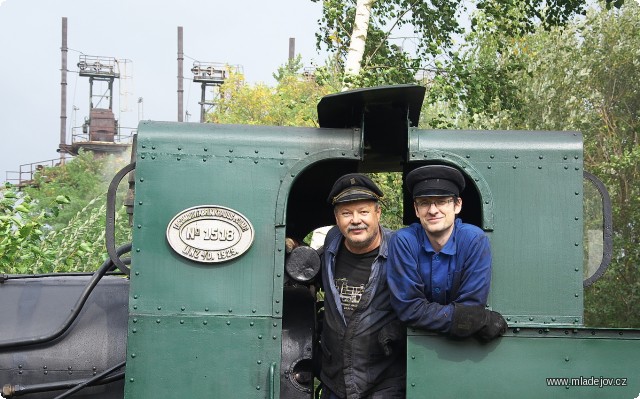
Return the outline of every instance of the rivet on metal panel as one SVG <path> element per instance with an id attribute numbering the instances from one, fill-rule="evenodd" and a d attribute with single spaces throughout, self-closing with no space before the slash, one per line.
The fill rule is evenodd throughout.
<path id="1" fill-rule="evenodd" d="M 232 309 L 230 307 L 228 310 L 229 313 L 232 313 Z"/>
<path id="2" fill-rule="evenodd" d="M 284 153 L 283 149 L 282 151 L 281 149 L 280 154 L 283 155 Z"/>
<path id="3" fill-rule="evenodd" d="M 467 160 L 468 159 L 471 157 L 468 153 L 466 156 Z"/>
<path id="4" fill-rule="evenodd" d="M 489 201 L 484 201 L 485 204 L 489 204 Z"/>
<path id="5" fill-rule="evenodd" d="M 513 165 L 512 168 L 515 169 L 518 167 L 515 165 Z"/>
<path id="6" fill-rule="evenodd" d="M 347 154 L 344 152 L 342 152 L 342 156 L 345 156 Z"/>
<path id="7" fill-rule="evenodd" d="M 46 369 L 44 372 L 44 375 L 48 375 L 48 371 Z"/>
<path id="8" fill-rule="evenodd" d="M 139 205 L 143 205 L 143 201 L 139 201 Z"/>
<path id="9" fill-rule="evenodd" d="M 144 182 L 144 178 L 140 178 L 139 180 L 140 182 Z"/>
<path id="10" fill-rule="evenodd" d="M 157 310 L 162 310 L 162 308 L 163 307 L 159 306 L 158 305 Z"/>
<path id="11" fill-rule="evenodd" d="M 262 388 L 259 386 L 260 385 L 256 386 L 256 390 L 260 390 Z"/>
<path id="12" fill-rule="evenodd" d="M 229 149 L 229 153 L 233 153 L 233 149 Z"/>
<path id="13" fill-rule="evenodd" d="M 208 150 L 207 146 L 206 148 L 205 146 L 204 151 L 207 152 Z"/>
<path id="14" fill-rule="evenodd" d="M 277 303 L 281 303 L 280 302 L 277 298 L 275 302 Z"/>
<path id="15" fill-rule="evenodd" d="M 489 165 L 488 164 L 487 169 L 491 169 L 491 165 Z"/>
<path id="16" fill-rule="evenodd" d="M 134 327 L 132 330 L 132 333 L 136 333 L 137 331 L 136 327 L 135 329 Z"/>
<path id="17" fill-rule="evenodd" d="M 145 159 L 145 155 L 143 154 L 139 157 L 141 157 L 141 159 Z"/>
<path id="18" fill-rule="evenodd" d="M 274 322 L 273 325 L 273 327 L 277 327 L 277 323 Z"/>
<path id="19" fill-rule="evenodd" d="M 257 364 L 262 364 L 262 362 L 263 361 L 259 360 L 258 359 Z"/>
<path id="20" fill-rule="evenodd" d="M 180 324 L 184 324 L 184 320 L 180 320 L 179 322 Z"/>
<path id="21" fill-rule="evenodd" d="M 576 155 L 575 154 L 574 159 L 578 160 L 580 158 Z"/>
<path id="22" fill-rule="evenodd" d="M 138 229 L 141 229 L 142 227 L 141 223 L 140 225 L 139 223 L 137 226 Z"/>
<path id="23" fill-rule="evenodd" d="M 509 321 L 511 320 L 511 317 L 507 317 L 506 320 Z"/>
<path id="24" fill-rule="evenodd" d="M 577 243 L 574 243 L 574 246 L 577 246 L 575 247 L 579 246 L 579 243 L 575 242 Z"/>
<path id="25" fill-rule="evenodd" d="M 134 378 L 130 378 L 129 381 L 133 383 L 134 382 Z"/>
<path id="26" fill-rule="evenodd" d="M 250 326 L 254 326 L 256 324 L 254 322 L 250 322 Z"/>
<path id="27" fill-rule="evenodd" d="M 495 156 L 494 155 L 490 155 L 490 159 L 494 159 Z"/>
<path id="28" fill-rule="evenodd" d="M 206 162 L 208 160 L 205 158 L 203 158 L 203 162 Z"/>
<path id="29" fill-rule="evenodd" d="M 575 167 L 575 170 L 578 171 L 581 169 L 579 167 Z"/>
<path id="30" fill-rule="evenodd" d="M 226 324 L 227 325 L 229 326 L 231 323 L 230 321 L 227 321 Z"/>
<path id="31" fill-rule="evenodd" d="M 278 310 L 276 310 L 275 313 L 278 314 L 281 312 Z"/>
<path id="32" fill-rule="evenodd" d="M 232 163 L 233 161 L 233 159 L 229 159 L 229 163 Z"/>
<path id="33" fill-rule="evenodd" d="M 146 148 L 146 144 L 145 146 L 144 144 L 140 147 L 145 148 Z"/>
<path id="34" fill-rule="evenodd" d="M 207 325 L 208 323 L 207 319 L 206 321 L 205 319 L 203 322 L 203 325 Z"/>
<path id="35" fill-rule="evenodd" d="M 156 149 L 156 146 L 153 146 L 151 147 L 153 151 L 154 150 Z"/>
<path id="36" fill-rule="evenodd" d="M 134 299 L 138 299 L 138 295 L 134 295 L 133 297 Z"/>
<path id="37" fill-rule="evenodd" d="M 514 329 L 514 333 L 519 333 L 520 332 L 520 328 L 518 327 Z"/>
<path id="38" fill-rule="evenodd" d="M 309 155 L 309 151 L 305 151 L 305 155 Z"/>
<path id="39" fill-rule="evenodd" d="M 276 334 L 275 336 L 274 334 L 272 337 L 273 340 L 276 340 L 277 338 Z"/>
<path id="40" fill-rule="evenodd" d="M 156 323 L 159 324 L 161 321 L 161 319 L 156 319 Z"/>
<path id="41" fill-rule="evenodd" d="M 282 161 L 280 161 L 280 165 L 283 165 L 285 163 Z"/>
<path id="42" fill-rule="evenodd" d="M 138 319 L 137 321 L 137 318 L 135 318 L 131 321 L 134 323 L 137 323 Z"/>
<path id="43" fill-rule="evenodd" d="M 516 158 L 514 159 L 519 159 L 519 156 L 517 155 L 513 156 Z"/>
<path id="44" fill-rule="evenodd" d="M 135 352 L 134 354 L 133 352 L 131 355 L 132 358 L 135 358 L 136 356 Z"/>
<path id="45" fill-rule="evenodd" d="M 540 160 L 544 159 L 544 156 L 540 155 L 539 158 Z"/>
<path id="46" fill-rule="evenodd" d="M 185 306 L 182 306 L 181 309 L 181 311 L 185 311 L 186 307 L 185 309 Z"/>
<path id="47" fill-rule="evenodd" d="M 573 194 L 578 195 L 581 193 L 577 191 Z"/>
<path id="48" fill-rule="evenodd" d="M 291 177 L 295 177 L 295 174 L 291 174 Z"/>
<path id="49" fill-rule="evenodd" d="M 568 170 L 568 166 L 566 164 L 564 167 L 565 170 Z"/>
<path id="50" fill-rule="evenodd" d="M 209 307 L 205 307 L 204 311 L 205 309 L 205 312 L 207 312 L 209 311 Z"/>
<path id="51" fill-rule="evenodd" d="M 415 383 L 411 383 L 411 386 L 414 387 L 417 385 Z"/>
<path id="52" fill-rule="evenodd" d="M 570 361 L 569 357 L 565 357 L 565 359 L 563 359 L 567 362 L 568 362 Z"/>
<path id="53" fill-rule="evenodd" d="M 542 166 L 538 166 L 538 169 L 542 169 Z"/>
<path id="54" fill-rule="evenodd" d="M 140 252 L 140 248 L 136 248 L 136 252 Z"/>
<path id="55" fill-rule="evenodd" d="M 563 155 L 563 159 L 566 160 L 569 158 L 565 155 L 564 157 Z"/>
<path id="56" fill-rule="evenodd" d="M 282 252 L 282 248 L 278 248 L 277 250 L 278 252 Z"/>
<path id="57" fill-rule="evenodd" d="M 581 269 L 576 267 L 574 270 L 577 272 L 581 271 L 579 270 Z"/>
<path id="58" fill-rule="evenodd" d="M 156 158 L 156 156 L 152 155 L 151 158 L 153 160 L 157 159 Z"/>
<path id="59" fill-rule="evenodd" d="M 279 274 L 278 272 L 277 277 L 280 278 L 281 276 L 280 272 Z"/>
<path id="60" fill-rule="evenodd" d="M 137 305 L 133 305 L 133 308 L 134 310 L 138 308 Z"/>
<path id="61" fill-rule="evenodd" d="M 259 152 L 259 150 L 256 149 L 255 152 L 257 155 Z"/>
<path id="62" fill-rule="evenodd" d="M 414 354 L 413 356 L 412 354 L 411 359 L 414 359 L 415 361 L 416 358 Z"/>
<path id="63" fill-rule="evenodd" d="M 252 309 L 252 313 L 256 313 L 257 310 L 256 309 Z"/>
<path id="64" fill-rule="evenodd" d="M 573 295 L 577 298 L 578 296 L 579 298 L 579 294 L 577 293 Z"/>
<path id="65" fill-rule="evenodd" d="M 258 160 L 256 160 L 258 159 L 254 160 L 254 164 L 258 164 Z"/>
<path id="66" fill-rule="evenodd" d="M 578 221 L 579 219 L 579 217 L 574 217 L 574 220 Z"/>
<path id="67" fill-rule="evenodd" d="M 262 335 L 258 335 L 258 339 L 262 339 Z"/>
<path id="68" fill-rule="evenodd" d="M 534 317 L 529 317 L 529 321 L 533 321 L 534 319 Z"/>
<path id="69" fill-rule="evenodd" d="M 177 157 L 177 161 L 180 161 L 182 159 L 179 157 Z"/>
<path id="70" fill-rule="evenodd" d="M 578 317 L 577 319 L 576 317 L 574 320 L 575 323 L 578 323 L 579 321 Z"/>
<path id="71" fill-rule="evenodd" d="M 553 317 L 550 319 L 555 322 L 557 320 L 555 319 L 557 318 Z"/>
<path id="72" fill-rule="evenodd" d="M 134 273 L 137 277 L 139 274 L 139 272 L 137 271 Z"/>

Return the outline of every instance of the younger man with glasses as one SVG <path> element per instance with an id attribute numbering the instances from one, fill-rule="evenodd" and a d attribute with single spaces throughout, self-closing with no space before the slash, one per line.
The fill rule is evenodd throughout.
<path id="1" fill-rule="evenodd" d="M 465 186 L 465 180 L 461 172 L 449 166 L 431 165 L 414 169 L 406 176 L 406 186 L 414 198 L 414 210 L 420 221 L 398 231 L 390 242 L 387 273 L 389 287 L 391 292 L 391 304 L 400 320 L 413 327 L 440 332 L 459 337 L 475 335 L 487 341 L 502 335 L 508 326 L 500 314 L 485 308 L 491 280 L 491 253 L 488 238 L 480 228 L 463 222 L 455 217 L 462 209 L 462 200 L 459 196 Z"/>

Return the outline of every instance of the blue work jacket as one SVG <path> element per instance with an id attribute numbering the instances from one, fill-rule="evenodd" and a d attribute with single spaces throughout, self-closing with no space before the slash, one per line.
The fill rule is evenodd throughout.
<path id="1" fill-rule="evenodd" d="M 463 223 L 459 218 L 454 221 L 454 229 L 449 239 L 440 252 L 434 250 L 421 223 L 415 223 L 398 231 L 389 244 L 389 251 L 387 272 L 388 282 L 391 293 L 391 305 L 397 313 L 400 320 L 413 327 L 446 333 L 450 331 L 455 302 L 464 305 L 486 305 L 490 286 L 492 257 L 488 238 L 481 229 L 474 225 Z"/>
<path id="2" fill-rule="evenodd" d="M 370 276 L 361 298 L 348 323 L 345 320 L 339 294 L 334 284 L 335 262 L 337 253 L 344 238 L 338 228 L 334 227 L 327 233 L 322 259 L 322 281 L 325 292 L 323 325 L 321 337 L 322 359 L 322 368 L 320 378 L 323 384 L 340 397 L 352 399 L 365 397 L 374 390 L 395 386 L 400 390 L 404 389 L 406 373 L 406 329 L 399 321 L 390 305 L 385 266 L 388 244 L 393 232 L 382 227 L 382 240 L 378 255 L 373 262 Z M 394 338 L 392 354 L 386 355 L 381 343 L 382 336 Z"/>

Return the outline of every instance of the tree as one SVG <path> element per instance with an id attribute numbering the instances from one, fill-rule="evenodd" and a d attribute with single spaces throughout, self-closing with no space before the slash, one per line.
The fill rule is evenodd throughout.
<path id="1" fill-rule="evenodd" d="M 242 75 L 233 73 L 220 88 L 220 100 L 213 112 L 207 115 L 207 121 L 218 123 L 267 125 L 280 126 L 317 126 L 317 111 L 316 106 L 321 97 L 329 92 L 329 88 L 319 85 L 312 77 L 300 73 L 301 63 L 293 61 L 295 70 L 291 68 L 291 62 L 284 67 L 279 68 L 277 76 L 278 82 L 275 88 L 262 84 L 250 85 L 246 84 Z"/>
<path id="2" fill-rule="evenodd" d="M 0 192 L 0 273 L 38 273 L 92 271 L 98 268 L 106 258 L 105 237 L 106 193 L 108 182 L 124 161 L 110 158 L 95 159 L 92 153 L 87 152 L 80 155 L 64 165 L 44 169 L 35 176 L 35 186 L 20 191 L 8 184 Z M 117 215 L 117 242 L 124 243 L 131 241 L 125 210 L 121 208 Z"/>
<path id="3" fill-rule="evenodd" d="M 414 0 L 390 0 L 386 1 L 358 0 L 323 0 L 323 15 L 319 21 L 320 31 L 316 36 L 318 49 L 324 46 L 333 54 L 334 61 L 342 67 L 345 84 L 351 87 L 414 82 L 417 73 L 421 71 L 435 76 L 444 71 L 443 67 L 450 64 L 457 65 L 457 45 L 454 38 L 464 33 L 463 25 L 468 18 L 469 10 L 466 2 L 458 0 L 440 0 L 433 2 Z M 583 0 L 530 0 L 523 2 L 508 0 L 477 0 L 472 6 L 481 11 L 484 19 L 489 23 L 484 28 L 515 37 L 534 30 L 539 20 L 544 28 L 564 24 L 574 15 L 583 13 L 587 2 Z M 607 5 L 621 6 L 623 0 L 607 0 Z M 473 32 L 477 26 L 477 20 L 472 18 L 470 27 Z M 405 40 L 409 40 L 414 48 L 409 50 L 404 47 Z M 360 60 L 360 71 L 355 64 Z M 519 18 L 513 18 L 514 12 Z M 361 43 L 366 40 L 364 48 Z"/>
<path id="4" fill-rule="evenodd" d="M 637 64 L 637 53 L 640 46 L 640 7 L 631 1 L 619 9 L 594 8 L 582 19 L 576 20 L 562 29 L 537 30 L 534 34 L 517 38 L 496 35 L 493 30 L 478 30 L 471 39 L 467 50 L 461 58 L 466 72 L 447 82 L 444 78 L 432 92 L 439 92 L 443 103 L 448 104 L 449 115 L 464 116 L 464 125 L 471 128 L 508 129 L 575 130 L 583 132 L 585 147 L 585 168 L 600 177 L 608 188 L 613 201 L 614 258 L 609 270 L 602 279 L 586 290 L 585 314 L 588 325 L 640 327 L 640 247 L 638 238 L 640 234 L 640 151 L 640 71 Z M 490 25 L 489 21 L 478 20 L 479 26 Z M 447 92 L 446 87 L 455 87 L 455 91 Z"/>

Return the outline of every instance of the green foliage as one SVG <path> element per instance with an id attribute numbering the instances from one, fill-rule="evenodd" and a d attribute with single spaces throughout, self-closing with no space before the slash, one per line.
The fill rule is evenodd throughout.
<path id="1" fill-rule="evenodd" d="M 236 74 L 230 76 L 221 87 L 221 99 L 213 112 L 207 115 L 208 122 L 235 124 L 246 124 L 284 126 L 317 126 L 317 113 L 316 106 L 321 97 L 328 93 L 327 88 L 320 85 L 311 77 L 307 77 L 294 72 L 286 66 L 279 70 L 278 76 L 279 80 L 276 87 L 272 88 L 262 84 L 250 85 L 245 83 L 242 75 Z"/>
<path id="2" fill-rule="evenodd" d="M 640 119 L 640 69 L 638 65 L 640 42 L 640 9 L 636 3 L 631 2 L 618 9 L 591 9 L 584 18 L 576 20 L 562 29 L 539 29 L 533 34 L 517 38 L 499 37 L 491 29 L 483 32 L 483 20 L 479 18 L 478 27 L 462 57 L 466 72 L 449 81 L 436 86 L 432 93 L 445 93 L 438 100 L 446 110 L 442 114 L 461 127 L 488 129 L 572 130 L 583 132 L 585 147 L 585 168 L 603 180 L 612 197 L 614 234 L 614 258 L 609 271 L 585 293 L 585 317 L 588 324 L 596 325 L 640 327 L 640 244 L 640 188 L 636 182 L 640 180 Z M 446 85 L 454 83 L 456 88 L 446 93 Z"/>
<path id="3" fill-rule="evenodd" d="M 1 192 L 0 213 L 0 272 L 13 274 L 91 271 L 97 269 L 107 257 L 105 243 L 106 186 L 108 185 L 107 176 L 115 174 L 115 169 L 123 166 L 123 160 L 107 158 L 95 159 L 91 153 L 83 153 L 64 165 L 44 169 L 35 177 L 36 185 L 20 192 L 8 184 Z M 118 243 L 130 242 L 131 238 L 124 209 L 120 206 L 116 221 L 116 239 Z"/>
<path id="4" fill-rule="evenodd" d="M 373 1 L 360 75 L 344 82 L 350 87 L 363 87 L 387 84 L 414 83 L 418 73 L 422 72 L 434 79 L 454 82 L 458 79 L 476 81 L 474 76 L 465 76 L 464 62 L 458 59 L 456 38 L 463 34 L 468 18 L 468 9 L 474 6 L 480 12 L 471 19 L 471 31 L 479 29 L 490 36 L 496 34 L 501 37 L 517 37 L 535 30 L 539 23 L 546 28 L 566 24 L 572 16 L 584 13 L 585 0 L 532 0 L 524 2 L 509 0 L 480 0 L 470 3 L 457 0 L 440 0 L 436 2 L 427 2 L 412 0 Z M 322 0 L 323 10 L 316 36 L 318 49 L 325 48 L 332 54 L 332 61 L 343 72 L 356 12 L 356 0 Z M 621 6 L 621 0 L 607 0 L 607 5 Z M 500 77 L 500 71 L 492 71 Z M 451 77 L 443 76 L 446 71 Z M 446 85 L 442 84 L 441 88 L 446 90 Z M 461 89 L 460 85 L 451 89 Z"/>
<path id="5" fill-rule="evenodd" d="M 383 192 L 381 224 L 384 226 L 395 230 L 404 227 L 403 222 L 402 174 L 398 172 L 396 173 L 371 173 L 369 176 Z"/>

